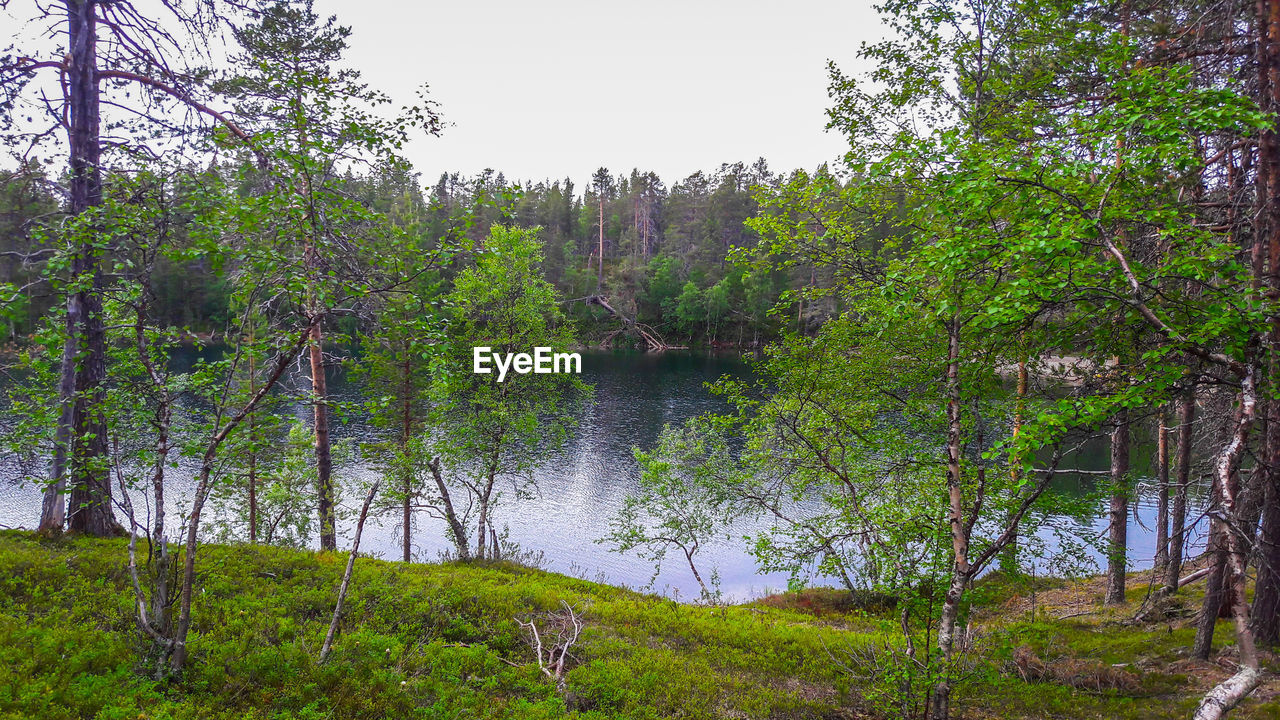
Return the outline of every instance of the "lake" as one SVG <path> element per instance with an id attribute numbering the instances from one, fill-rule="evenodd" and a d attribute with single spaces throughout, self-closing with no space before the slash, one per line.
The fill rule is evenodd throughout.
<path id="1" fill-rule="evenodd" d="M 536 473 L 539 495 L 527 501 L 508 501 L 497 509 L 497 521 L 524 550 L 542 554 L 542 566 L 553 571 L 688 599 L 697 598 L 698 587 L 679 553 L 672 554 L 655 580 L 652 565 L 631 555 L 619 554 L 596 542 L 636 481 L 638 469 L 631 451 L 634 446 L 651 447 L 665 424 L 677 424 L 700 413 L 725 409 L 723 402 L 706 391 L 704 384 L 726 374 L 744 377 L 750 368 L 738 355 L 671 351 L 663 353 L 583 352 L 583 379 L 595 386 L 595 403 L 586 410 L 565 449 L 547 460 Z M 698 554 L 699 568 L 705 575 L 717 569 L 725 596 L 740 601 L 786 588 L 786 574 L 759 572 L 741 537 L 756 528 L 745 526 L 733 528 L 732 538 L 706 544 Z M 23 483 L 11 457 L 0 462 L 0 526 L 33 528 L 39 520 L 40 490 L 31 483 Z M 1139 499 L 1128 523 L 1132 567 L 1149 567 L 1154 550 L 1154 496 L 1149 479 L 1140 479 Z M 390 559 L 400 558 L 399 513 L 369 519 L 360 550 Z M 432 561 L 451 548 L 442 522 L 419 512 L 413 541 L 414 559 Z M 1108 468 L 1108 451 L 1105 441 L 1091 443 L 1073 461 L 1074 468 L 1096 470 Z M 191 466 L 185 462 L 173 475 L 170 499 L 179 511 L 189 506 Z M 359 401 L 360 391 L 339 368 L 330 375 L 330 390 L 336 400 Z M 371 478 L 371 469 L 356 463 L 334 469 L 339 482 L 362 482 Z M 370 438 L 372 430 L 357 418 L 334 427 L 334 437 Z M 1089 475 L 1059 482 L 1059 489 L 1068 494 L 1088 489 Z M 1149 467 L 1150 443 L 1136 443 L 1135 472 Z M 1084 533 L 1105 534 L 1107 523 L 1099 507 L 1098 517 Z M 1192 545 L 1203 545 L 1204 522 L 1193 530 Z M 361 499 L 348 491 L 343 504 L 353 512 Z M 309 417 L 309 409 L 301 404 L 293 409 L 300 417 Z M 341 526 L 342 535 L 350 538 L 352 521 Z M 1084 550 L 1093 561 L 1103 562 L 1099 552 Z M 1052 547 L 1058 542 L 1046 532 L 1041 536 Z M 299 372 L 291 381 L 304 381 Z"/>

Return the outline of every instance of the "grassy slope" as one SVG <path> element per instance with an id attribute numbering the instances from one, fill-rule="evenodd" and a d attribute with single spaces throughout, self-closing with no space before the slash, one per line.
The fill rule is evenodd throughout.
<path id="1" fill-rule="evenodd" d="M 828 592 L 784 596 L 754 605 L 717 609 L 683 606 L 664 599 L 525 568 L 358 562 L 341 634 L 328 665 L 315 664 L 346 556 L 247 546 L 203 546 L 194 611 L 193 664 L 180 682 L 162 686 L 136 674 L 138 649 L 125 570 L 125 542 L 76 538 L 45 542 L 28 533 L 0 532 L 0 718 L 539 718 L 560 716 L 654 718 L 850 718 L 867 716 L 867 681 L 840 673 L 825 650 L 898 642 L 894 620 L 840 608 Z M 1170 670 L 1192 631 L 1163 624 L 1136 629 L 1087 618 L 1015 622 L 989 614 L 974 679 L 958 691 L 962 717 L 1186 718 L 1202 685 L 1228 672 L 1213 665 L 1187 673 Z M 536 669 L 514 618 L 556 608 L 562 600 L 584 609 L 589 624 L 563 699 Z M 1031 653 L 1057 668 L 1078 662 L 1085 677 L 1097 661 L 1128 664 L 1126 689 L 1074 689 L 1062 681 L 1026 682 L 1014 673 L 1011 656 Z M 1251 701 L 1238 718 L 1280 718 L 1273 682 L 1268 699 Z M 1028 617 L 1008 590 L 1000 597 L 1007 616 Z"/>

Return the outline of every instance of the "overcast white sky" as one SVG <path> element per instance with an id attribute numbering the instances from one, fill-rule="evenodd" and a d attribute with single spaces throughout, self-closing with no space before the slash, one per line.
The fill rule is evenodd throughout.
<path id="1" fill-rule="evenodd" d="M 829 59 L 854 72 L 857 47 L 884 32 L 869 0 L 792 0 L 785 2 L 754 0 L 487 0 L 316 0 L 317 11 L 353 28 L 347 61 L 373 86 L 390 94 L 398 106 L 414 102 L 416 87 L 426 82 L 448 123 L 442 137 L 417 139 L 406 152 L 427 184 L 445 170 L 474 174 L 486 168 L 501 170 L 511 181 L 571 177 L 581 188 L 595 169 L 604 165 L 616 174 L 636 168 L 655 171 L 668 183 L 727 162 L 766 159 L 776 172 L 812 167 L 838 157 L 844 149 L 840 135 L 825 132 Z M 0 32 L 34 51 L 31 38 L 48 24 L 16 21 L 34 14 L 27 0 L 0 12 Z M 137 0 L 140 11 L 164 17 L 157 0 Z M 59 37 L 42 54 L 61 53 Z"/>
<path id="2" fill-rule="evenodd" d="M 775 171 L 814 167 L 843 153 L 840 135 L 824 132 L 828 58 L 851 71 L 858 46 L 883 32 L 869 1 L 653 0 L 491 0 L 487 1 L 317 0 L 317 11 L 335 15 L 353 30 L 349 58 L 371 84 L 407 104 L 418 84 L 426 81 L 450 125 L 441 138 L 417 141 L 407 154 L 428 183 L 446 169 L 471 174 L 491 166 L 514 180 L 572 177 L 580 186 L 602 164 L 617 174 L 635 167 L 657 171 L 669 184 L 695 171 L 716 169 L 721 163 L 765 157 Z"/>

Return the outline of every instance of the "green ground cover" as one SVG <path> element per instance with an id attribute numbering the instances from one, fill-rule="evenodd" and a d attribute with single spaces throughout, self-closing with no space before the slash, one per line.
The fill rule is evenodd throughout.
<path id="1" fill-rule="evenodd" d="M 266 547 L 204 545 L 200 550 L 191 664 L 183 677 L 163 684 L 138 673 L 141 644 L 134 626 L 124 541 L 68 537 L 50 541 L 22 531 L 0 532 L 0 718 L 136 720 L 174 718 L 859 718 L 882 714 L 888 646 L 901 646 L 896 617 L 877 597 L 866 603 L 835 591 L 818 590 L 775 596 L 753 604 L 716 608 L 682 605 L 666 599 L 515 565 L 402 564 L 362 559 L 357 564 L 340 635 L 326 665 L 316 663 L 346 556 Z M 1229 648 L 1211 664 L 1185 660 L 1193 629 L 1176 620 L 1144 625 L 1122 624 L 1122 610 L 1057 619 L 1069 590 L 1088 603 L 1089 585 L 1057 583 L 1039 589 L 1036 606 L 1028 607 L 1026 589 L 1012 586 L 984 594 L 991 604 L 975 613 L 977 638 L 967 679 L 958 689 L 958 716 L 973 718 L 1188 718 L 1202 689 L 1229 673 Z M 562 691 L 539 671 L 518 620 L 536 619 L 566 603 L 580 610 L 587 624 Z M 1235 714 L 1240 718 L 1280 718 L 1277 684 L 1273 680 Z M 1230 629 L 1223 624 L 1218 638 L 1229 641 Z"/>

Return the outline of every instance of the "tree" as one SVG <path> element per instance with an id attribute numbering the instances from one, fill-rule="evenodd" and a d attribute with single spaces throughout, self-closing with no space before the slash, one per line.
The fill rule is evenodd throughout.
<path id="1" fill-rule="evenodd" d="M 502 494 L 498 482 L 508 482 L 517 500 L 532 490 L 532 470 L 554 450 L 562 445 L 590 389 L 574 374 L 560 373 L 543 374 L 510 372 L 500 379 L 497 372 L 473 373 L 473 347 L 488 347 L 496 354 L 532 353 L 539 346 L 563 353 L 575 343 L 572 327 L 566 323 L 553 287 L 540 276 L 541 255 L 534 231 L 494 226 L 483 246 L 477 248 L 473 266 L 459 274 L 444 302 L 450 310 L 447 359 L 437 366 L 431 392 L 433 407 L 430 415 L 431 443 L 439 458 L 431 465 L 438 493 L 430 502 L 448 521 L 450 538 L 463 558 L 494 559 L 501 553 L 493 512 Z M 453 499 L 459 487 L 467 500 L 465 507 Z M 456 484 L 452 488 L 445 482 L 446 475 Z M 474 545 L 467 537 L 474 531 Z M 473 531 L 465 529 L 473 521 Z"/>
<path id="2" fill-rule="evenodd" d="M 727 281 L 724 280 L 706 289 L 704 293 L 704 302 L 706 310 L 705 326 L 707 335 L 713 343 L 716 339 L 718 327 L 730 310 L 729 287 Z"/>
<path id="3" fill-rule="evenodd" d="M 34 331 L 39 322 L 51 309 L 53 288 L 46 277 L 46 261 L 55 250 L 52 229 L 63 216 L 60 205 L 52 192 L 55 188 L 44 165 L 36 161 L 25 161 L 12 171 L 0 171 L 0 235 L 5 241 L 0 261 L 0 312 L 8 326 L 8 335 L 11 342 Z"/>
<path id="4" fill-rule="evenodd" d="M 689 281 L 684 284 L 674 304 L 674 315 L 679 327 L 691 335 L 696 332 L 699 325 L 704 323 L 707 317 L 707 307 L 704 294 L 693 281 Z"/>
<path id="5" fill-rule="evenodd" d="M 107 279 L 101 270 L 113 253 L 110 228 L 99 225 L 95 214 L 103 202 L 104 144 L 101 135 L 102 107 L 122 108 L 146 121 L 152 130 L 173 126 L 158 98 L 177 102 L 181 108 L 216 119 L 233 135 L 245 141 L 248 137 L 236 124 L 198 99 L 198 74 L 175 69 L 169 62 L 185 50 L 173 33 L 138 12 L 132 4 L 84 0 L 63 2 L 65 50 L 27 53 L 0 58 L 6 109 L 11 108 L 25 84 L 39 70 L 59 72 L 61 95 L 48 112 L 55 125 L 47 130 L 33 129 L 10 139 L 28 141 L 28 151 L 59 129 L 65 129 L 68 149 L 68 214 L 88 229 L 75 235 L 80 243 L 69 261 L 64 341 L 58 390 L 60 410 L 40 524 L 41 531 L 61 531 L 65 514 L 71 529 L 94 535 L 107 535 L 120 531 L 112 515 L 103 402 L 107 352 L 102 297 Z M 184 3 L 165 4 L 182 31 L 199 39 L 222 22 L 221 13 L 210 3 L 196 2 L 194 12 Z M 41 17 L 51 18 L 57 14 L 51 6 L 37 5 Z M 140 103 L 130 97 L 140 86 L 148 100 Z M 145 148 L 144 135 L 131 138 L 133 148 Z M 65 513 L 64 494 L 70 489 L 70 513 Z"/>
<path id="6" fill-rule="evenodd" d="M 434 284 L 423 283 L 414 288 L 416 292 L 392 297 L 380 310 L 378 328 L 368 340 L 361 365 L 373 394 L 370 404 L 372 422 L 387 430 L 388 439 L 367 445 L 364 453 L 383 469 L 389 493 L 398 504 L 401 516 L 402 561 L 409 562 L 412 556 L 413 516 L 423 496 L 433 494 L 425 484 L 424 472 L 430 465 L 429 448 L 423 437 L 429 413 L 428 401 L 433 365 L 440 361 L 435 350 L 444 339 L 444 324 L 437 314 L 438 291 Z"/>
<path id="7" fill-rule="evenodd" d="M 591 187 L 594 194 L 597 207 L 597 216 L 595 224 L 597 232 L 597 248 L 595 252 L 597 259 L 598 270 L 596 292 L 601 292 L 604 280 L 605 226 L 605 204 L 612 196 L 614 192 L 614 181 L 606 168 L 602 167 L 593 173 Z"/>
<path id="8" fill-rule="evenodd" d="M 466 244 L 466 237 L 483 207 L 475 204 L 455 209 L 438 224 L 429 222 L 430 209 L 417 188 L 417 176 L 397 163 L 378 167 L 372 176 L 353 183 L 370 207 L 387 214 L 396 234 L 395 242 L 386 244 L 379 251 L 394 259 L 399 274 L 409 280 L 401 287 L 376 299 L 350 340 L 362 349 L 361 355 L 351 361 L 353 373 L 367 387 L 369 420 L 381 430 L 381 437 L 361 448 L 365 458 L 382 471 L 384 494 L 394 506 L 379 509 L 399 511 L 403 562 L 412 558 L 413 521 L 423 495 L 430 455 L 423 435 L 427 418 L 432 367 L 440 361 L 438 349 L 444 338 L 445 319 L 439 307 L 445 281 L 440 271 L 458 247 Z"/>
<path id="9" fill-rule="evenodd" d="M 232 59 L 244 71 L 217 83 L 218 89 L 237 101 L 237 110 L 260 137 L 259 143 L 272 158 L 270 192 L 290 198 L 284 229 L 292 235 L 303 261 L 307 283 L 306 311 L 318 316 L 351 287 L 368 281 L 370 261 L 379 257 L 369 244 L 387 237 L 384 223 L 344 193 L 344 167 L 379 159 L 387 162 L 415 127 L 435 134 L 440 124 L 430 105 L 406 108 L 390 121 L 374 115 L 372 110 L 391 102 L 387 97 L 366 87 L 355 70 L 335 70 L 351 31 L 331 17 L 322 21 L 308 0 L 301 2 L 273 2 L 266 5 L 253 23 L 234 30 L 243 53 Z M 330 434 L 331 403 L 328 396 L 323 326 L 315 323 L 308 347 L 311 374 L 314 438 L 317 474 L 317 515 L 322 549 L 336 550 L 336 524 Z"/>
<path id="10" fill-rule="evenodd" d="M 720 536 L 731 522 L 741 515 L 740 508 L 727 493 L 742 481 L 728 480 L 739 472 L 734 454 L 724 441 L 725 435 L 715 431 L 716 419 L 703 418 L 692 421 L 687 428 L 665 427 L 654 451 L 635 450 L 636 459 L 642 468 L 639 493 L 628 494 L 618 512 L 610 521 L 608 534 L 601 540 L 618 552 L 636 551 L 641 558 L 653 563 L 655 581 L 669 551 L 678 550 L 683 556 L 700 590 L 700 599 L 708 604 L 721 601 L 719 589 L 708 585 L 694 559 L 704 543 Z"/>
<path id="11" fill-rule="evenodd" d="M 965 281 L 940 309 L 954 314 L 949 335 L 948 385 L 963 384 L 964 331 L 956 329 L 976 305 L 965 300 L 976 270 L 994 269 L 1004 286 L 979 315 L 1013 321 L 1020 332 L 1037 329 L 1041 348 L 1085 348 L 1096 379 L 1051 412 L 1042 411 L 1022 429 L 1014 446 L 1029 450 L 1068 427 L 1089 428 L 1108 422 L 1121 429 L 1138 410 L 1160 407 L 1185 389 L 1207 382 L 1234 389 L 1237 411 L 1221 421 L 1227 432 L 1214 469 L 1219 524 L 1242 663 L 1239 674 L 1206 696 L 1199 717 L 1217 717 L 1256 685 L 1260 676 L 1244 595 L 1247 539 L 1253 524 L 1240 500 L 1239 463 L 1257 421 L 1259 369 L 1270 361 L 1262 350 L 1275 307 L 1258 293 L 1266 274 L 1258 241 L 1246 244 L 1238 222 L 1215 216 L 1201 186 L 1214 162 L 1233 163 L 1239 137 L 1269 126 L 1257 104 L 1233 87 L 1165 58 L 1166 45 L 1143 48 L 1127 3 L 1113 15 L 1090 8 L 961 2 L 918 7 L 895 3 L 886 6 L 902 33 L 868 52 L 881 63 L 873 78 L 894 89 L 871 95 L 854 81 L 836 75 L 833 121 L 850 135 L 853 170 L 886 191 L 908 178 L 913 239 L 935 256 L 936 277 Z M 1122 429 L 1115 442 L 1113 528 L 1119 543 L 1126 456 Z M 1112 598 L 1122 596 L 1123 548 L 1114 546 Z M 1041 73 L 1037 52 L 1051 53 L 1062 73 Z M 1075 57 L 1098 59 L 1091 73 L 1071 73 Z M 939 684 L 932 715 L 946 716 L 946 688 Z M 953 552 L 961 572 L 963 542 Z M 948 411 L 954 439 L 957 415 Z M 1223 149 L 1206 158 L 1206 145 Z M 939 631 L 940 649 L 949 634 Z"/>
<path id="12" fill-rule="evenodd" d="M 117 178 L 109 185 L 97 219 L 113 228 L 116 251 L 106 269 L 116 281 L 105 288 L 103 310 L 107 319 L 109 360 L 102 407 L 110 472 L 129 524 L 128 569 L 133 588 L 135 620 L 144 640 L 143 663 L 158 680 L 181 671 L 186 661 L 201 514 L 212 489 L 232 470 L 218 456 L 227 441 L 271 392 L 308 338 L 313 318 L 286 311 L 276 317 L 279 333 L 264 337 L 249 332 L 264 294 L 278 299 L 299 292 L 295 267 L 281 254 L 279 245 L 263 244 L 247 247 L 230 239 L 239 223 L 257 228 L 266 216 L 254 213 L 262 207 L 237 202 L 215 173 L 188 174 L 172 167 Z M 162 256 L 174 261 L 201 257 L 237 276 L 237 306 L 243 309 L 231 329 L 228 353 L 183 372 L 175 369 L 170 356 L 182 335 L 181 329 L 164 326 L 154 311 L 154 274 Z M 179 527 L 183 548 L 178 561 L 171 551 L 166 499 L 169 469 L 183 456 L 197 458 L 198 468 L 191 508 Z M 140 524 L 130 496 L 132 490 L 148 491 L 153 515 L 149 525 Z M 174 412 L 181 398 L 209 409 L 203 418 Z M 141 570 L 136 547 L 141 536 L 150 541 L 145 575 Z M 254 392 L 241 392 L 248 373 Z M 250 357 L 270 359 L 255 369 Z M 200 229 L 197 234 L 182 232 L 183 226 Z"/>
<path id="13" fill-rule="evenodd" d="M 659 322 L 664 315 L 669 314 L 674 307 L 682 287 L 679 277 L 680 273 L 679 262 L 669 255 L 661 255 L 651 260 L 648 267 L 648 283 L 642 306 L 645 310 L 646 319 L 652 322 Z"/>
<path id="14" fill-rule="evenodd" d="M 884 6 L 900 34 L 862 52 L 879 66 L 870 78 L 882 92 L 833 72 L 833 125 L 850 136 L 849 185 L 823 187 L 824 178 L 799 178 L 758 221 L 766 257 L 831 273 L 834 286 L 814 288 L 804 299 L 832 299 L 843 314 L 822 326 L 818 347 L 793 339 L 775 352 L 765 402 L 733 395 L 750 416 L 747 450 L 761 449 L 750 474 L 783 483 L 828 481 L 841 490 L 825 503 L 851 511 L 802 524 L 766 493 L 738 493 L 779 518 L 792 541 L 759 543 L 767 557 L 836 557 L 831 570 L 847 567 L 836 540 L 892 538 L 884 562 L 870 562 L 872 576 L 924 575 L 930 582 L 906 586 L 942 588 L 936 621 L 938 667 L 927 666 L 929 716 L 947 718 L 968 585 L 1029 518 L 1054 469 L 1030 462 L 1074 432 L 1116 426 L 1115 498 L 1127 501 L 1127 422 L 1206 380 L 1237 389 L 1239 405 L 1215 471 L 1224 529 L 1250 526 L 1238 500 L 1238 464 L 1255 422 L 1260 342 L 1271 309 L 1250 287 L 1251 277 L 1229 235 L 1224 241 L 1180 189 L 1201 176 L 1204 158 L 1186 136 L 1220 138 L 1261 126 L 1256 106 L 1230 89 L 1198 86 L 1184 70 L 1137 61 L 1128 24 L 1105 25 L 1069 7 L 958 2 L 922 6 L 894 2 Z M 1065 398 L 999 400 L 1001 368 L 1030 365 L 1067 348 L 1085 348 L 1085 367 L 1100 369 Z M 1243 599 L 1244 539 L 1233 531 L 1223 533 L 1244 667 L 1238 677 L 1207 698 L 1205 707 L 1242 696 L 1259 678 Z M 1028 58 L 1051 52 L 1068 69 L 1070 58 L 1102 58 L 1095 74 L 1083 79 L 1044 73 Z M 1123 535 L 1117 535 L 1112 576 L 1124 577 Z M 894 473 L 891 487 L 869 481 L 868 467 Z M 932 446 L 946 448 L 933 466 L 918 464 Z M 992 420 L 1017 417 L 1016 433 Z"/>

